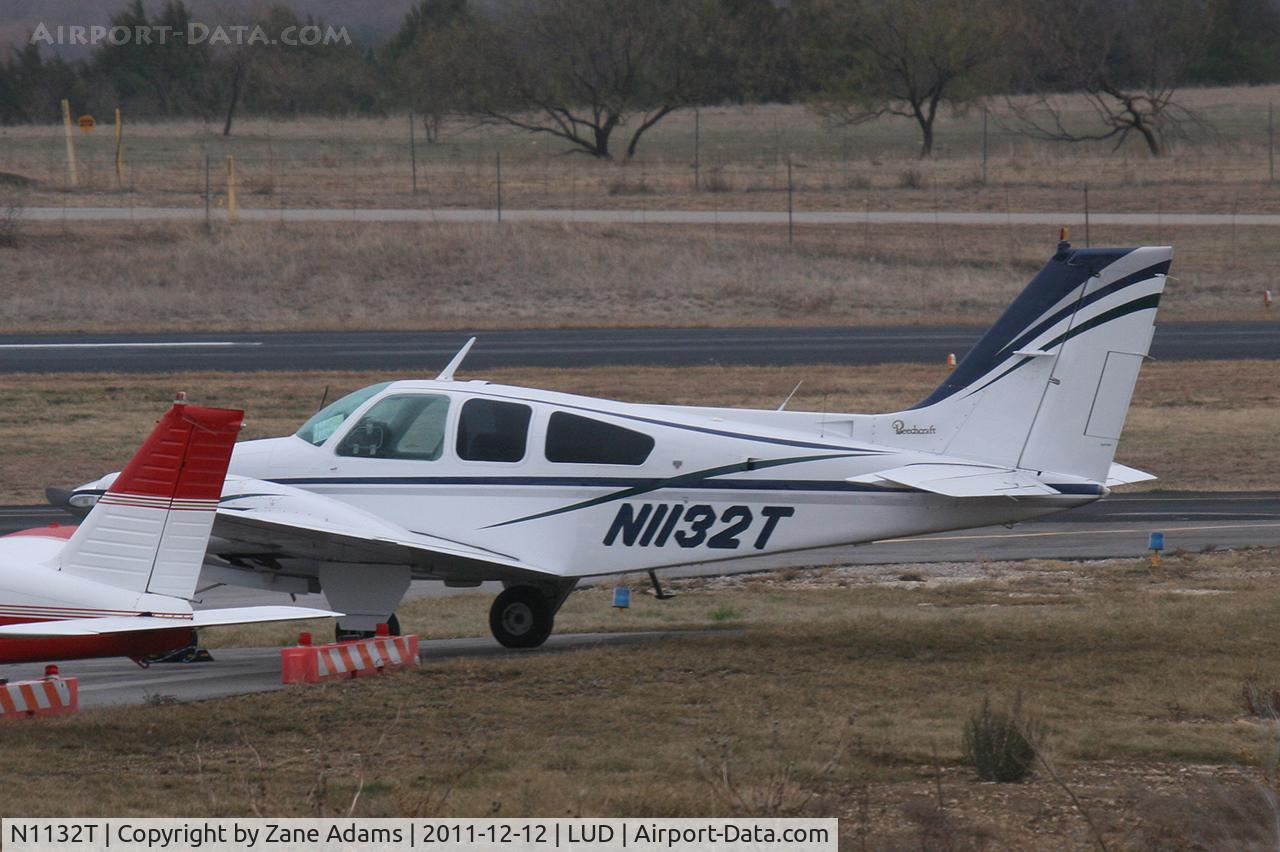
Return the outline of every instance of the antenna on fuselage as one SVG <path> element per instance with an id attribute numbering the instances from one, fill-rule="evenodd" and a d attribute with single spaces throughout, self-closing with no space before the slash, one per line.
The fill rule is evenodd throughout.
<path id="1" fill-rule="evenodd" d="M 437 381 L 453 381 L 455 373 L 478 338 L 472 336 L 463 346 L 437 377 Z"/>
<path id="2" fill-rule="evenodd" d="M 799 389 L 804 381 L 801 379 L 783 401 L 778 408 L 777 411 L 783 411 Z"/>

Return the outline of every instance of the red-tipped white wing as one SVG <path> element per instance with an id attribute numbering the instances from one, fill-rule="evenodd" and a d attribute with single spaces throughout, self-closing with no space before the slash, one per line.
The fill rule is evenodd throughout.
<path id="1" fill-rule="evenodd" d="M 159 421 L 155 429 L 77 530 L 59 556 L 59 570 L 131 591 L 190 598 L 195 589 L 235 438 L 243 422 L 243 411 L 174 404 Z"/>

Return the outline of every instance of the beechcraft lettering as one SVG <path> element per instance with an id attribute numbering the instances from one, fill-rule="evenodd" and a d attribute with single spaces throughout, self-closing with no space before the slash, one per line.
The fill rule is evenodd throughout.
<path id="1" fill-rule="evenodd" d="M 291 593 L 322 591 L 337 611 L 343 637 L 395 621 L 394 611 L 413 579 L 464 587 L 497 580 L 504 588 L 490 608 L 490 628 L 499 641 L 514 648 L 539 645 L 551 631 L 557 610 L 582 578 L 662 569 L 760 555 L 804 565 L 804 550 L 1031 519 L 1104 498 L 1111 486 L 1153 478 L 1113 459 L 1173 255 L 1169 247 L 1075 249 L 1065 242 L 993 326 L 929 396 L 911 409 L 883 414 L 764 410 L 637 404 L 453 378 L 473 341 L 433 380 L 395 380 L 360 389 L 318 411 L 294 435 L 237 444 L 204 564 L 202 584 L 236 584 Z M 90 504 L 113 480 L 109 476 L 68 496 L 71 504 Z"/>
<path id="2" fill-rule="evenodd" d="M 891 424 L 895 435 L 933 435 L 937 433 L 937 429 L 934 425 L 924 426 L 909 425 L 904 421 L 900 420 L 896 420 Z"/>

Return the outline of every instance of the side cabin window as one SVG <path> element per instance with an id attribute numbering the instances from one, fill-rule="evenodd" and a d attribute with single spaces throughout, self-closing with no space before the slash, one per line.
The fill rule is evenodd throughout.
<path id="1" fill-rule="evenodd" d="M 546 458 L 551 462 L 593 464 L 639 465 L 645 463 L 656 443 L 651 436 L 612 424 L 565 412 L 554 412 L 549 419 L 545 448 Z"/>
<path id="2" fill-rule="evenodd" d="M 389 396 L 377 402 L 367 411 L 341 441 L 336 451 L 339 456 L 418 460 L 435 460 L 440 458 L 443 447 L 449 404 L 449 396 L 429 394 L 406 394 Z"/>
<path id="3" fill-rule="evenodd" d="M 524 459 L 532 410 L 528 405 L 474 397 L 463 404 L 459 421 L 457 439 L 457 452 L 459 457 L 466 460 L 498 462 L 517 462 Z"/>

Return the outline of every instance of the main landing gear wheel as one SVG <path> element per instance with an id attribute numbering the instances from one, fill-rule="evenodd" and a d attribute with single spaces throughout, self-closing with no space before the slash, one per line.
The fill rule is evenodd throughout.
<path id="1" fill-rule="evenodd" d="M 335 641 L 340 642 L 372 638 L 376 636 L 376 631 L 347 630 L 343 628 L 339 625 L 335 625 Z M 401 628 L 397 616 L 393 613 L 386 621 L 390 635 L 395 636 L 401 635 Z"/>
<path id="2" fill-rule="evenodd" d="M 550 601 L 538 590 L 529 586 L 514 586 L 502 592 L 495 600 L 490 610 L 489 620 L 491 631 L 500 644 L 509 648 L 530 648 L 539 646 L 544 643 L 553 630 L 555 614 Z"/>

